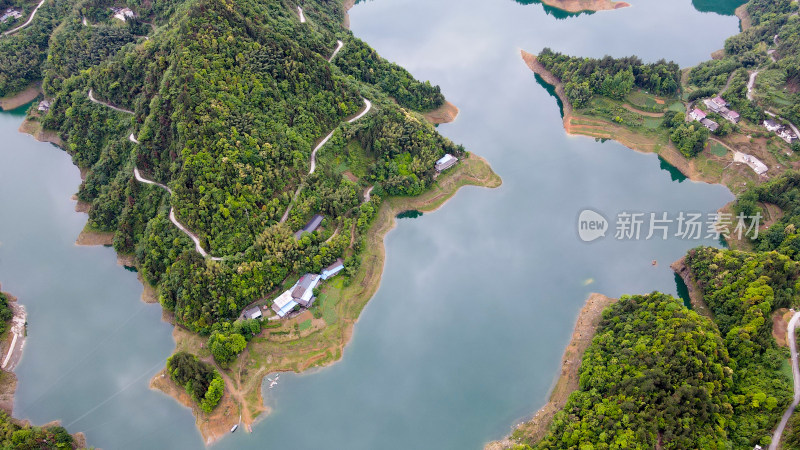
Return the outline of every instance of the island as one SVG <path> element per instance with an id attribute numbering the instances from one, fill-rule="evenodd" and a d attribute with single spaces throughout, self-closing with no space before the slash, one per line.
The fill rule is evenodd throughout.
<path id="1" fill-rule="evenodd" d="M 434 125 L 455 120 L 459 109 L 446 101 L 438 86 L 415 79 L 408 71 L 386 60 L 342 25 L 351 2 L 306 1 L 302 5 L 274 2 L 190 0 L 146 3 L 125 7 L 114 4 L 73 9 L 65 0 L 46 0 L 31 25 L 0 40 L 0 60 L 9 62 L 0 81 L 0 95 L 10 98 L 41 81 L 41 92 L 20 129 L 60 146 L 72 156 L 84 179 L 76 195 L 79 209 L 90 216 L 77 244 L 114 246 L 122 264 L 136 270 L 144 285 L 143 300 L 161 304 L 165 319 L 174 325 L 175 352 L 150 384 L 192 409 L 205 443 L 210 444 L 240 426 L 246 430 L 266 412 L 261 394 L 263 380 L 284 371 L 299 372 L 339 360 L 361 311 L 378 288 L 384 264 L 383 236 L 394 226 L 396 216 L 406 210 L 434 211 L 465 185 L 496 187 L 502 182 L 483 159 L 439 134 Z"/>

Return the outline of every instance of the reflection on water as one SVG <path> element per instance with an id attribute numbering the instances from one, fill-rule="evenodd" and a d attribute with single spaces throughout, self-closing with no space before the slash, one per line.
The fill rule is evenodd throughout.
<path id="1" fill-rule="evenodd" d="M 660 164 L 660 168 L 665 171 L 669 172 L 672 180 L 680 183 L 686 180 L 687 178 L 681 171 L 671 164 L 664 159 L 659 155 L 658 157 Z"/>
<path id="2" fill-rule="evenodd" d="M 688 288 L 685 283 L 682 277 L 675 273 L 674 275 L 677 293 L 678 297 L 683 300 L 684 305 L 689 309 L 692 309 L 691 299 L 690 297 Z"/>
<path id="3" fill-rule="evenodd" d="M 730 16 L 734 15 L 735 9 L 747 2 L 744 0 L 692 0 L 692 5 L 697 11 L 704 12 L 712 12 L 717 14 Z"/>
<path id="4" fill-rule="evenodd" d="M 556 93 L 555 87 L 547 82 L 538 74 L 534 73 L 535 81 L 546 90 L 551 96 L 555 98 L 559 108 L 560 114 L 563 119 L 564 116 L 564 106 L 560 98 Z"/>
<path id="5" fill-rule="evenodd" d="M 584 15 L 589 15 L 594 14 L 594 11 L 590 11 L 570 12 L 545 4 L 540 0 L 513 0 L 518 3 L 524 5 L 541 4 L 546 14 L 551 16 L 559 20 L 564 20 L 573 17 Z"/>
<path id="6" fill-rule="evenodd" d="M 421 211 L 417 210 L 406 210 L 396 215 L 396 218 L 401 219 L 412 219 L 417 218 L 422 216 L 423 214 Z"/>

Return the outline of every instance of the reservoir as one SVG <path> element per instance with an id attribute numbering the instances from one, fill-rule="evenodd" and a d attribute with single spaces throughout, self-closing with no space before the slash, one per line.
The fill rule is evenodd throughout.
<path id="1" fill-rule="evenodd" d="M 593 14 L 557 15 L 537 3 L 508 0 L 375 0 L 359 3 L 350 11 L 352 31 L 386 58 L 406 67 L 413 75 L 440 85 L 447 99 L 461 108 L 456 122 L 439 126 L 439 132 L 486 159 L 505 182 L 498 190 L 466 187 L 438 211 L 402 221 L 387 235 L 385 271 L 380 289 L 364 310 L 340 362 L 299 375 L 283 374 L 278 385 L 263 394 L 273 413 L 254 426 L 252 435 L 241 429 L 213 446 L 222 449 L 481 449 L 486 442 L 500 438 L 546 402 L 577 315 L 590 291 L 613 296 L 661 291 L 677 296 L 678 286 L 669 265 L 697 245 L 720 245 L 717 239 L 648 239 L 614 240 L 614 220 L 622 212 L 712 213 L 735 197 L 724 187 L 683 180 L 653 154 L 640 154 L 617 143 L 564 134 L 558 104 L 519 57 L 521 49 L 537 54 L 544 47 L 570 54 L 595 57 L 637 55 L 646 61 L 673 59 L 684 68 L 709 58 L 739 26 L 729 3 L 716 12 L 708 2 L 696 7 L 691 1 L 634 0 L 631 8 Z M 190 411 L 147 385 L 173 350 L 172 327 L 161 320 L 160 306 L 143 304 L 136 274 L 117 264 L 113 248 L 75 246 L 75 241 L 88 216 L 74 211 L 79 172 L 65 152 L 16 131 L 24 116 L 19 111 L 0 113 L 0 284 L 27 306 L 29 327 L 24 357 L 19 365 L 15 416 L 41 424 L 58 418 L 71 432 L 86 431 L 89 446 L 108 449 L 141 448 L 195 449 L 204 447 Z M 587 244 L 578 237 L 577 218 L 584 208 L 602 213 L 611 223 L 606 237 Z"/>

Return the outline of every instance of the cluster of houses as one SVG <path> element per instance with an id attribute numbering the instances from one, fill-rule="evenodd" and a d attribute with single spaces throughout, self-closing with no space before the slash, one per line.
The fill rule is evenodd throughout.
<path id="1" fill-rule="evenodd" d="M 272 308 L 279 318 L 283 318 L 292 312 L 300 308 L 307 308 L 311 307 L 316 299 L 313 292 L 320 282 L 328 279 L 336 275 L 344 269 L 344 261 L 340 258 L 326 268 L 319 274 L 312 274 L 308 273 L 304 275 L 290 288 L 277 297 L 273 302 Z M 257 306 L 245 311 L 244 316 L 249 319 L 257 319 L 262 317 L 261 309 Z"/>
<path id="2" fill-rule="evenodd" d="M 790 128 L 783 125 L 771 119 L 763 120 L 763 125 L 767 130 L 775 133 L 782 139 L 787 143 L 791 144 L 797 141 L 798 137 Z"/>
<path id="3" fill-rule="evenodd" d="M 125 22 L 129 18 L 136 18 L 135 14 L 130 8 L 124 7 L 111 7 L 110 9 L 112 12 L 112 17 Z"/>
<path id="4" fill-rule="evenodd" d="M 22 18 L 22 10 L 18 8 L 10 7 L 3 14 L 0 18 L 0 23 L 4 23 L 12 19 L 18 19 Z"/>
<path id="5" fill-rule="evenodd" d="M 724 118 L 734 124 L 738 123 L 740 119 L 739 113 L 728 108 L 729 104 L 720 96 L 716 96 L 716 97 L 704 100 L 703 102 L 710 111 L 720 114 Z M 719 127 L 718 123 L 706 117 L 706 113 L 698 108 L 694 108 L 689 114 L 692 119 L 699 122 L 708 129 L 714 133 Z"/>

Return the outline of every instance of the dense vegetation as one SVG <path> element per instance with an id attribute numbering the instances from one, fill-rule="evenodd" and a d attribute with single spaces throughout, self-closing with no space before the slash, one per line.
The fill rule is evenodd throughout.
<path id="1" fill-rule="evenodd" d="M 696 121 L 686 122 L 684 114 L 673 111 L 667 111 L 664 116 L 662 125 L 669 130 L 669 135 L 670 139 L 684 156 L 689 157 L 695 156 L 703 150 L 706 144 L 709 134 L 709 130 Z"/>
<path id="2" fill-rule="evenodd" d="M 318 270 L 343 256 L 351 273 L 358 264 L 362 238 L 385 195 L 418 195 L 434 183 L 434 162 L 446 152 L 463 155 L 463 148 L 440 136 L 417 112 L 441 106 L 443 98 L 438 87 L 414 79 L 407 71 L 385 60 L 340 26 L 342 7 L 338 2 L 314 0 L 302 5 L 310 23 L 300 24 L 295 5 L 281 0 L 167 0 L 127 3 L 139 17 L 123 22 L 110 18 L 109 0 L 85 0 L 62 12 L 60 24 L 42 46 L 47 59 L 31 76 L 42 78 L 46 96 L 53 99 L 50 112 L 39 119 L 45 128 L 57 130 L 76 164 L 88 171 L 77 197 L 91 204 L 90 227 L 115 233 L 114 246 L 119 252 L 133 253 L 144 278 L 157 287 L 162 305 L 175 313 L 177 323 L 207 336 L 217 362 L 224 366 L 234 360 L 251 334 L 231 331 L 240 325 L 233 323 L 245 306 L 262 297 L 269 296 L 290 277 Z M 206 260 L 194 250 L 193 243 L 168 220 L 171 207 L 182 224 L 197 234 L 204 249 L 224 261 Z M 292 236 L 313 214 L 325 215 L 322 228 L 297 240 Z M 335 128 L 334 136 L 319 153 L 315 173 L 308 176 L 311 151 L 318 141 Z M 135 166 L 147 177 L 171 186 L 172 196 L 155 186 L 141 184 L 131 176 Z M 134 112 L 128 115 L 88 101 L 89 88 L 100 99 Z M 371 113 L 353 124 L 341 124 L 364 108 L 363 96 L 374 103 Z M 346 44 L 332 64 L 327 61 L 339 38 Z M 363 191 L 374 185 L 371 201 L 363 203 Z M 132 132 L 141 144 L 127 140 Z"/>
<path id="3" fill-rule="evenodd" d="M 581 108 L 587 105 L 593 96 L 598 95 L 620 100 L 624 99 L 635 86 L 659 95 L 675 95 L 680 88 L 680 70 L 676 63 L 663 60 L 645 65 L 638 57 L 614 58 L 607 56 L 601 59 L 574 57 L 555 52 L 546 47 L 537 57 L 540 63 L 563 82 L 565 86 L 565 92 L 571 104 L 576 108 Z"/>
<path id="4" fill-rule="evenodd" d="M 711 321 L 685 308 L 680 300 L 659 293 L 624 297 L 605 311 L 596 335 L 584 356 L 580 374 L 580 388 L 570 396 L 565 408 L 556 415 L 548 435 L 536 446 L 541 449 L 570 448 L 642 448 L 686 449 L 691 448 L 726 448 L 727 428 L 733 416 L 729 393 L 734 383 L 731 362 L 722 339 Z"/>
<path id="5" fill-rule="evenodd" d="M 178 352 L 167 359 L 167 370 L 172 380 L 178 385 L 182 386 L 205 413 L 210 413 L 219 402 L 224 392 L 224 382 L 219 374 L 211 365 L 201 361 L 195 356 L 186 352 Z"/>
<path id="6" fill-rule="evenodd" d="M 9 300 L 6 294 L 0 292 L 0 336 L 8 330 L 7 323 L 11 320 L 13 316 L 13 312 L 9 304 Z"/>
<path id="7" fill-rule="evenodd" d="M 59 426 L 39 427 L 21 426 L 4 412 L 0 411 L 0 448 L 6 449 L 27 450 L 34 450 L 69 449 L 75 448 L 74 438 L 63 427 Z"/>
<path id="8" fill-rule="evenodd" d="M 755 240 L 755 248 L 760 251 L 776 251 L 796 261 L 800 261 L 800 218 L 800 171 L 788 171 L 781 176 L 768 182 L 752 188 L 740 195 L 734 208 L 737 213 L 742 213 L 750 217 L 758 213 L 764 216 L 760 203 L 768 203 L 776 205 L 783 211 L 784 215 L 778 220 L 765 232 L 761 232 Z"/>

